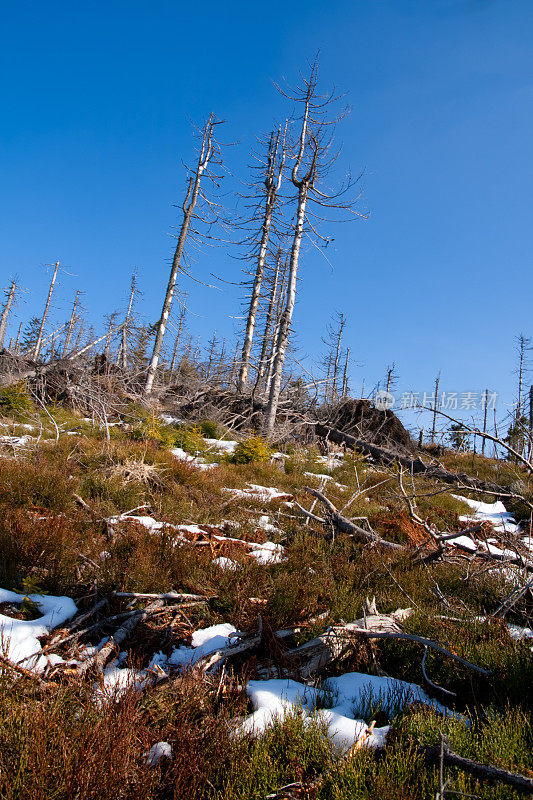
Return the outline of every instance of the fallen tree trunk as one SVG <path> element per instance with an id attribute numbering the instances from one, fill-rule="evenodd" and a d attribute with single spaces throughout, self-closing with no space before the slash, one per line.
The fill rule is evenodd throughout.
<path id="1" fill-rule="evenodd" d="M 105 665 L 115 650 L 119 649 L 121 644 L 131 635 L 139 623 L 164 606 L 164 601 L 157 600 L 127 619 L 110 638 L 108 642 L 95 654 L 80 665 L 78 669 L 78 674 L 83 677 L 93 666 L 97 672 L 103 672 Z"/>
<path id="2" fill-rule="evenodd" d="M 429 478 L 435 479 L 451 485 L 460 485 L 481 491 L 489 492 L 499 498 L 513 498 L 520 499 L 530 505 L 528 501 L 521 496 L 498 484 L 472 477 L 464 473 L 458 473 L 448 470 L 440 464 L 426 464 L 419 456 L 415 457 L 404 453 L 376 445 L 366 440 L 360 439 L 327 426 L 321 423 L 315 423 L 315 433 L 319 436 L 340 445 L 344 445 L 353 450 L 357 450 L 377 462 L 386 466 L 398 463 L 413 474 L 422 474 Z"/>
<path id="3" fill-rule="evenodd" d="M 261 677 L 271 677 L 276 674 L 303 680 L 315 678 L 320 672 L 346 654 L 353 643 L 355 637 L 359 636 L 369 639 L 378 639 L 401 640 L 420 644 L 484 676 L 491 675 L 489 671 L 453 653 L 432 640 L 413 634 L 404 633 L 400 623 L 410 615 L 411 609 L 400 609 L 391 615 L 373 614 L 346 624 L 332 627 L 324 633 L 298 647 L 284 651 L 280 668 L 273 663 L 261 666 L 258 671 Z"/>
<path id="4" fill-rule="evenodd" d="M 487 781 L 497 781 L 513 787 L 516 791 L 533 794 L 533 778 L 490 765 L 484 765 L 470 759 L 459 756 L 451 748 L 450 743 L 445 735 L 441 735 L 441 740 L 440 744 L 424 749 L 425 758 L 432 764 L 444 764 L 458 768 L 470 774 L 478 780 Z"/>
<path id="5" fill-rule="evenodd" d="M 338 512 L 338 511 L 331 501 L 320 492 L 310 487 L 304 487 L 305 490 L 320 501 L 324 506 L 326 510 L 325 518 L 321 518 L 307 511 L 303 507 L 296 503 L 299 510 L 307 517 L 326 526 L 332 526 L 339 532 L 346 533 L 356 539 L 372 543 L 377 544 L 381 547 L 397 551 L 404 551 L 407 549 L 404 545 L 386 540 L 382 538 L 375 532 L 368 531 L 358 526 Z"/>

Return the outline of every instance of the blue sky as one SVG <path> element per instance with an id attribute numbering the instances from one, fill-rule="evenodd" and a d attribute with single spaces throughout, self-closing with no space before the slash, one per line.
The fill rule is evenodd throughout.
<path id="1" fill-rule="evenodd" d="M 533 3 L 529 0 L 364 0 L 241 2 L 123 2 L 82 4 L 50 1 L 3 5 L 0 55 L 2 77 L 0 215 L 2 230 L 2 285 L 15 273 L 28 290 L 16 313 L 26 319 L 41 308 L 49 275 L 43 265 L 59 259 L 65 266 L 57 292 L 55 319 L 65 318 L 77 287 L 96 326 L 108 312 L 123 308 L 131 269 L 138 268 L 144 317 L 151 322 L 158 318 L 173 242 L 171 235 L 184 185 L 182 160 L 190 160 L 193 146 L 190 121 L 199 122 L 212 110 L 226 121 L 221 139 L 237 143 L 227 153 L 226 191 L 232 192 L 244 178 L 254 137 L 290 110 L 271 84 L 284 75 L 290 82 L 319 48 L 321 53 L 321 83 L 346 92 L 353 111 L 337 132 L 343 144 L 342 165 L 364 173 L 362 207 L 371 212 L 368 219 L 330 229 L 336 240 L 328 251 L 334 270 L 310 247 L 303 252 L 300 293 L 295 318 L 301 356 L 318 355 L 328 319 L 336 308 L 348 315 L 347 344 L 360 365 L 352 368 L 352 388 L 375 385 L 393 360 L 400 374 L 399 388 L 428 393 L 439 369 L 443 388 L 460 392 L 490 388 L 501 393 L 502 412 L 513 396 L 514 335 L 531 333 L 531 235 L 533 55 Z M 190 285 L 191 331 L 206 341 L 214 330 L 230 339 L 236 330 L 238 291 L 226 285 L 222 293 Z M 201 278 L 215 271 L 229 281 L 240 280 L 240 265 L 224 247 L 202 253 L 194 266 Z"/>

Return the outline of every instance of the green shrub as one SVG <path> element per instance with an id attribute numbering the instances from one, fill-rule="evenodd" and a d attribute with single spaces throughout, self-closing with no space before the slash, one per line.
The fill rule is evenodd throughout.
<path id="1" fill-rule="evenodd" d="M 218 437 L 218 423 L 213 420 L 206 419 L 202 421 L 199 426 L 199 430 L 201 434 L 204 438 L 215 439 Z"/>
<path id="2" fill-rule="evenodd" d="M 136 423 L 132 431 L 133 438 L 138 440 L 151 439 L 157 442 L 164 447 L 170 447 L 176 444 L 176 432 L 173 426 L 167 424 L 157 415 L 152 413 L 147 415 Z"/>
<path id="3" fill-rule="evenodd" d="M 18 381 L 0 389 L 0 413 L 5 415 L 16 416 L 24 415 L 32 411 L 33 405 L 30 394 L 24 381 Z"/>
<path id="4" fill-rule="evenodd" d="M 258 436 L 252 436 L 237 445 L 234 452 L 228 459 L 231 463 L 240 464 L 244 464 L 254 462 L 269 462 L 271 455 L 271 450 L 263 439 Z"/>
<path id="5" fill-rule="evenodd" d="M 172 429 L 173 439 L 173 446 L 178 447 L 189 453 L 194 454 L 204 452 L 206 447 L 204 439 L 198 427 L 194 426 L 190 427 L 185 426 L 181 426 L 176 429 Z"/>

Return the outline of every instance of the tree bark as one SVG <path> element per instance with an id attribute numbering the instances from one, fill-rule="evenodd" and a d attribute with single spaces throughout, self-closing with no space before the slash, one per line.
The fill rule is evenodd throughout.
<path id="1" fill-rule="evenodd" d="M 9 290 L 1 317 L 0 322 L 0 349 L 3 349 L 5 335 L 7 327 L 7 322 L 10 309 L 14 299 L 16 288 L 16 284 L 14 280 L 11 282 Z"/>
<path id="2" fill-rule="evenodd" d="M 33 356 L 35 361 L 38 359 L 41 347 L 43 333 L 49 309 L 52 295 L 58 271 L 59 267 L 59 260 L 55 264 L 54 270 L 42 318 Z"/>
<path id="3" fill-rule="evenodd" d="M 267 160 L 267 170 L 264 182 L 265 186 L 265 203 L 255 277 L 253 284 L 243 345 L 239 375 L 237 385 L 238 391 L 242 392 L 247 384 L 253 337 L 263 278 L 273 216 L 277 201 L 277 197 L 282 178 L 284 161 L 284 144 L 282 144 L 282 151 L 280 163 L 278 165 L 278 152 L 280 145 L 280 129 L 276 134 L 272 133 L 270 139 Z"/>
<path id="4" fill-rule="evenodd" d="M 195 174 L 189 178 L 188 186 L 185 199 L 182 206 L 183 218 L 176 248 L 174 253 L 172 265 L 160 319 L 157 325 L 156 335 L 151 359 L 148 369 L 144 392 L 146 396 L 151 394 L 171 307 L 177 278 L 191 221 L 192 220 L 200 189 L 201 178 L 207 167 L 212 156 L 213 142 L 213 134 L 215 122 L 213 113 L 211 114 L 204 128 L 201 148 Z"/>

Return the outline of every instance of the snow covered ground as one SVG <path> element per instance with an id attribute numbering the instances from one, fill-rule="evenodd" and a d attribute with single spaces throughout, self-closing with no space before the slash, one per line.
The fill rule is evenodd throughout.
<path id="1" fill-rule="evenodd" d="M 0 613 L 0 652 L 11 661 L 27 669 L 41 673 L 50 664 L 59 663 L 63 661 L 62 657 L 55 655 L 46 656 L 42 654 L 42 648 L 38 638 L 48 635 L 51 630 L 67 621 L 77 613 L 77 607 L 71 598 L 32 594 L 27 597 L 38 607 L 43 615 L 34 620 L 24 620 L 16 619 Z M 0 589 L 0 603 L 8 603 L 19 606 L 22 602 L 25 596 L 4 589 Z"/>
<path id="2" fill-rule="evenodd" d="M 381 747 L 385 744 L 389 726 L 369 730 L 368 724 L 357 716 L 363 710 L 378 706 L 392 717 L 406 705 L 415 702 L 426 704 L 443 713 L 448 713 L 446 707 L 429 697 L 423 689 L 415 684 L 391 678 L 374 676 L 361 673 L 347 673 L 338 677 L 326 679 L 320 691 L 293 680 L 281 679 L 249 681 L 246 690 L 255 711 L 239 725 L 239 732 L 259 735 L 276 720 L 282 721 L 288 714 L 301 713 L 307 718 L 314 717 L 326 725 L 328 734 L 341 751 L 345 751 L 358 742 L 363 746 L 372 748 Z M 319 708 L 327 703 L 331 708 Z"/>
<path id="3" fill-rule="evenodd" d="M 130 522 L 140 524 L 151 532 L 156 533 L 169 529 L 174 531 L 178 540 L 177 544 L 191 543 L 191 537 L 199 537 L 206 536 L 206 530 L 197 525 L 191 524 L 174 525 L 156 520 L 149 516 L 135 516 L 126 514 L 109 518 L 108 523 L 112 525 L 122 522 Z M 244 540 L 213 533 L 213 538 L 215 542 L 232 544 L 242 550 L 243 554 L 252 558 L 264 565 L 278 564 L 285 557 L 285 549 L 282 545 L 269 541 L 263 543 L 249 542 Z M 275 526 L 270 526 L 268 515 L 260 518 L 259 527 L 266 531 L 279 531 Z M 226 558 L 223 562 L 219 557 L 213 561 L 224 569 L 237 567 L 235 563 Z M 203 527 L 207 529 L 216 527 L 207 525 Z"/>
<path id="4" fill-rule="evenodd" d="M 511 513 L 507 511 L 504 505 L 500 500 L 493 503 L 487 503 L 455 495 L 451 495 L 456 499 L 460 500 L 471 507 L 474 513 L 471 515 L 464 515 L 459 517 L 460 520 L 466 522 L 490 522 L 493 526 L 496 532 L 513 534 L 519 532 L 519 526 Z"/>
<path id="5" fill-rule="evenodd" d="M 246 485 L 250 488 L 244 489 L 223 488 L 222 491 L 233 494 L 236 498 L 256 500 L 263 502 L 270 502 L 277 500 L 292 501 L 293 495 L 285 492 L 281 492 L 274 487 L 266 487 L 249 483 Z"/>
<path id="6" fill-rule="evenodd" d="M 504 536 L 517 535 L 520 531 L 520 527 L 511 513 L 507 511 L 503 503 L 499 501 L 492 503 L 485 503 L 456 495 L 451 495 L 456 499 L 466 503 L 471 507 L 474 513 L 469 515 L 463 515 L 459 517 L 460 521 L 473 524 L 487 522 L 491 523 L 496 533 Z M 460 547 L 474 553 L 478 551 L 488 552 L 498 558 L 516 558 L 516 552 L 507 548 L 498 547 L 498 540 L 494 538 L 478 539 L 464 533 L 448 541 L 450 545 Z"/>
<path id="7" fill-rule="evenodd" d="M 191 646 L 181 645 L 174 648 L 169 656 L 161 652 L 155 653 L 146 669 L 138 670 L 123 665 L 127 658 L 127 653 L 122 652 L 119 657 L 109 664 L 104 671 L 100 681 L 94 688 L 94 697 L 98 704 L 119 700 L 124 693 L 131 689 L 139 690 L 176 669 L 185 669 L 192 666 L 205 657 L 231 644 L 233 640 L 241 635 L 234 627 L 226 622 L 203 629 L 199 629 L 192 634 Z"/>

